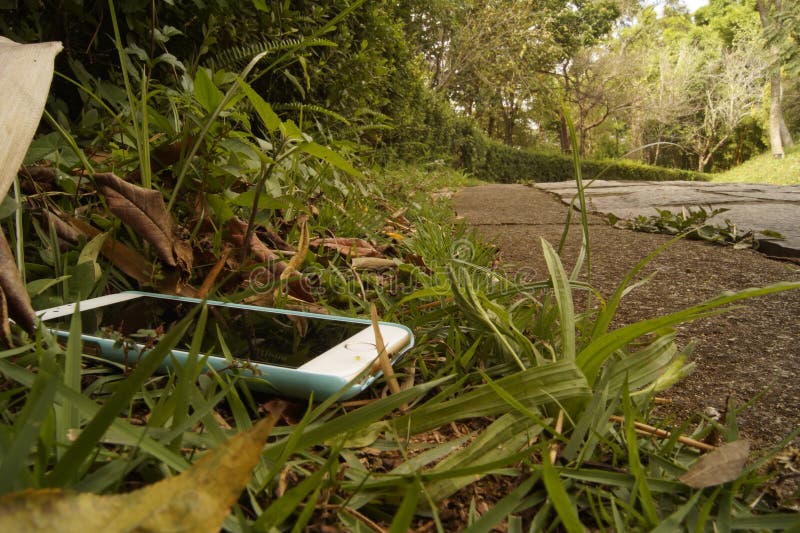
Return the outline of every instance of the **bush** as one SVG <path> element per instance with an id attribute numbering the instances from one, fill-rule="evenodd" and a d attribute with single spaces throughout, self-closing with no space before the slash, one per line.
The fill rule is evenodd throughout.
<path id="1" fill-rule="evenodd" d="M 472 172 L 479 179 L 504 183 L 512 183 L 527 180 L 539 182 L 555 182 L 575 179 L 571 156 L 559 154 L 539 152 L 511 147 L 495 141 L 484 141 L 485 149 L 485 157 L 471 167 L 465 165 L 466 169 Z M 692 181 L 705 181 L 709 178 L 704 174 L 698 172 L 657 167 L 624 160 L 583 160 L 582 165 L 583 179 L 630 180 L 661 181 L 673 180 Z"/>

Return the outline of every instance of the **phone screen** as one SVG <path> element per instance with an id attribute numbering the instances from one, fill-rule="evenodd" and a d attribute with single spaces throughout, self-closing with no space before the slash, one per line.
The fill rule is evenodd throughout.
<path id="1" fill-rule="evenodd" d="M 297 368 L 366 328 L 368 324 L 243 309 L 208 304 L 209 310 L 203 335 L 200 353 L 222 357 L 227 351 L 233 358 L 292 368 Z M 137 344 L 152 347 L 199 303 L 143 296 L 87 310 L 81 311 L 82 332 L 86 335 L 113 340 L 118 343 Z M 174 349 L 188 352 L 196 329 L 198 316 Z M 71 314 L 46 321 L 50 328 L 65 331 L 69 330 Z"/>

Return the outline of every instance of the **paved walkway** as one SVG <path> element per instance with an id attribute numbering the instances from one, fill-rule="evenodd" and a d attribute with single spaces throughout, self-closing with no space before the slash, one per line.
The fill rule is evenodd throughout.
<path id="1" fill-rule="evenodd" d="M 611 181 L 595 180 L 586 190 L 590 208 L 594 212 L 606 214 L 611 213 L 622 219 L 632 219 L 639 215 L 651 216 L 657 214 L 654 208 L 678 211 L 683 207 L 724 208 L 729 210 L 711 220 L 713 224 L 724 225 L 725 218 L 729 220 L 744 232 L 752 230 L 759 243 L 759 249 L 773 256 L 800 257 L 800 185 L 790 186 L 779 186 L 732 183 L 689 182 L 683 181 L 649 182 Z M 565 203 L 571 203 L 577 191 L 574 181 L 536 184 L 537 188 L 554 193 Z M 784 239 L 775 239 L 757 233 L 764 230 L 771 230 L 781 234 Z"/>
<path id="2" fill-rule="evenodd" d="M 678 327 L 678 342 L 682 347 L 696 341 L 691 359 L 697 366 L 696 372 L 665 394 L 673 401 L 665 417 L 675 419 L 675 426 L 691 418 L 692 414 L 712 407 L 721 413 L 731 398 L 739 407 L 758 396 L 760 401 L 739 416 L 743 435 L 763 446 L 774 444 L 800 425 L 800 296 L 799 290 L 751 300 L 744 306 L 720 315 Z M 667 314 L 718 295 L 724 291 L 733 291 L 785 281 L 800 281 L 800 270 L 793 262 L 775 261 L 756 251 L 684 240 L 672 245 L 647 265 L 639 277 L 645 284 L 637 286 L 622 299 L 613 327 Z M 521 185 L 490 184 L 462 189 L 453 198 L 457 213 L 485 239 L 499 247 L 498 261 L 501 268 L 520 268 L 540 279 L 548 277 L 540 243 L 542 237 L 557 246 L 562 235 L 568 207 L 544 188 L 559 189 L 568 184 L 545 184 L 540 188 Z M 607 298 L 631 268 L 645 256 L 669 240 L 667 235 L 643 233 L 611 227 L 600 216 L 589 216 L 592 272 L 591 285 Z M 581 232 L 578 224 L 572 223 L 561 257 L 568 271 L 572 269 L 580 248 Z M 647 189 L 639 187 L 625 197 L 647 196 Z M 770 204 L 760 206 L 765 220 L 770 220 Z M 604 196 L 595 194 L 593 203 L 596 210 Z M 788 234 L 792 226 L 775 228 Z M 650 189 L 651 198 L 656 198 L 655 189 Z M 782 203 L 800 207 L 781 198 Z M 763 226 L 774 226 L 774 222 L 765 222 Z M 665 184 L 657 185 L 663 193 Z M 797 221 L 797 211 L 791 215 Z"/>

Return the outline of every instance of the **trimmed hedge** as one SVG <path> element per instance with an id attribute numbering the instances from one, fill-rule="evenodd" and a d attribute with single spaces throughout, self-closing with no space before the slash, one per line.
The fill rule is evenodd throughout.
<path id="1" fill-rule="evenodd" d="M 492 182 L 511 183 L 529 180 L 537 182 L 555 182 L 575 179 L 572 157 L 567 155 L 537 152 L 511 147 L 495 141 L 485 141 L 486 147 L 484 159 L 470 167 L 465 165 L 465 169 L 471 171 L 477 178 Z M 707 175 L 698 172 L 651 166 L 625 160 L 582 160 L 582 179 L 654 181 L 680 180 L 685 181 L 708 181 Z"/>

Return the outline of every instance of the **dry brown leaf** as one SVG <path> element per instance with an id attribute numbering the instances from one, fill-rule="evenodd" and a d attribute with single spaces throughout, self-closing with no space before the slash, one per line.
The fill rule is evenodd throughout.
<path id="1" fill-rule="evenodd" d="M 52 227 L 58 237 L 70 244 L 77 244 L 82 236 L 89 237 L 87 234 L 79 230 L 68 222 L 65 216 L 56 214 L 49 210 L 45 209 L 37 212 L 37 215 L 46 227 Z M 95 232 L 93 236 L 101 232 L 92 228 Z"/>
<path id="2" fill-rule="evenodd" d="M 689 486 L 695 488 L 702 488 L 719 485 L 734 480 L 740 475 L 749 454 L 750 444 L 748 440 L 742 439 L 724 445 L 715 449 L 697 460 L 692 466 L 679 480 Z"/>
<path id="3" fill-rule="evenodd" d="M 36 193 L 53 191 L 57 189 L 57 173 L 55 168 L 47 166 L 37 165 L 27 167 L 23 166 L 19 172 L 21 180 L 20 186 L 23 193 L 31 195 Z"/>
<path id="4" fill-rule="evenodd" d="M 308 255 L 310 240 L 306 217 L 302 217 L 299 221 L 300 225 L 300 236 L 296 254 L 290 259 L 287 270 L 291 272 L 287 275 L 286 271 L 281 275 L 281 279 L 287 279 L 291 273 L 299 271 L 304 263 Z"/>
<path id="5" fill-rule="evenodd" d="M 53 42 L 24 45 L 16 43 L 4 37 L 0 37 L 0 133 L 0 202 L 4 199 L 23 161 L 41 118 L 52 78 L 55 57 L 62 49 L 61 43 Z M 35 325 L 35 315 L 23 282 L 4 234 L 0 231 L 0 285 L 5 297 L 8 315 L 29 332 L 33 332 Z M 0 327 L 8 332 L 8 317 L 2 316 Z"/>
<path id="6" fill-rule="evenodd" d="M 221 256 L 217 261 L 201 285 L 197 292 L 197 298 L 205 298 L 209 294 L 227 261 L 228 258 L 231 252 L 231 248 L 225 247 Z"/>
<path id="7" fill-rule="evenodd" d="M 321 238 L 315 239 L 310 242 L 311 245 L 317 247 L 321 246 L 335 250 L 344 255 L 350 257 L 381 257 L 384 255 L 371 244 L 365 240 L 357 238 L 333 237 Z"/>
<path id="8" fill-rule="evenodd" d="M 194 138 L 190 138 L 185 142 L 179 141 L 169 144 L 162 144 L 151 151 L 150 155 L 151 169 L 151 173 L 155 174 L 163 169 L 168 167 L 180 160 L 182 154 L 188 152 L 188 148 L 194 143 Z M 135 182 L 141 180 L 141 169 L 137 168 L 126 175 L 126 181 Z"/>
<path id="9" fill-rule="evenodd" d="M 280 275 L 287 266 L 285 262 L 259 239 L 254 231 L 250 236 L 249 249 L 258 262 L 269 264 L 273 273 Z M 244 221 L 237 217 L 232 217 L 228 222 L 227 226 L 229 239 L 231 243 L 240 248 L 244 245 L 244 240 L 247 233 L 247 222 Z"/>
<path id="10" fill-rule="evenodd" d="M 28 294 L 11 250 L 5 236 L 4 231 L 0 227 L 0 285 L 5 297 L 9 317 L 31 334 L 35 329 L 36 317 Z M 1 327 L 6 328 L 7 324 Z"/>
<path id="11" fill-rule="evenodd" d="M 273 402 L 270 414 L 248 431 L 239 434 L 206 454 L 188 470 L 177 476 L 164 480 L 127 494 L 103 496 L 85 493 L 72 493 L 54 489 L 14 493 L 0 498 L 0 531 L 51 531 L 85 533 L 107 533 L 136 531 L 217 532 L 249 480 L 253 469 L 258 463 L 262 448 L 284 408 L 283 402 Z"/>
<path id="12" fill-rule="evenodd" d="M 370 309 L 372 326 L 375 339 L 375 343 L 378 353 L 378 363 L 382 372 L 393 395 L 400 392 L 400 387 L 396 377 L 388 355 L 380 329 L 378 311 L 374 303 L 370 303 Z"/>
<path id="13" fill-rule="evenodd" d="M 399 265 L 399 263 L 391 259 L 368 257 L 356 257 L 351 259 L 351 266 L 356 270 L 368 270 L 377 271 L 391 269 L 396 269 Z"/>
<path id="14" fill-rule="evenodd" d="M 192 248 L 189 243 L 177 237 L 173 220 L 167 210 L 162 194 L 156 190 L 144 188 L 125 181 L 112 173 L 101 173 L 94 176 L 100 191 L 107 199 L 110 210 L 151 244 L 159 257 L 170 266 L 176 266 L 189 273 L 193 264 Z"/>
<path id="15" fill-rule="evenodd" d="M 3 347 L 14 347 L 13 339 L 11 334 L 9 317 L 8 313 L 7 302 L 4 294 L 2 288 L 0 288 L 0 342 Z"/>
<path id="16" fill-rule="evenodd" d="M 309 249 L 309 233 L 307 225 L 307 220 L 304 216 L 300 221 L 300 237 L 297 248 L 297 252 L 290 260 L 286 267 L 280 275 L 281 285 L 275 288 L 275 297 L 277 298 L 284 284 L 289 284 L 290 278 L 295 277 L 292 281 L 299 282 L 300 270 L 307 257 Z"/>
<path id="17" fill-rule="evenodd" d="M 4 199 L 23 161 L 41 119 L 53 75 L 54 58 L 63 49 L 60 42 L 52 42 L 22 45 L 4 37 L 0 37 L 0 125 L 0 202 Z"/>
<path id="18" fill-rule="evenodd" d="M 158 292 L 186 296 L 193 296 L 197 293 L 191 286 L 181 283 L 179 272 L 175 271 L 156 277 L 152 262 L 139 252 L 123 243 L 109 237 L 102 245 L 101 252 L 109 261 L 121 271 L 141 284 L 154 287 Z M 63 213 L 60 217 L 72 228 L 87 238 L 92 238 L 101 233 L 98 229 L 81 220 Z M 56 230 L 61 238 L 65 238 L 60 234 L 60 226 L 56 225 Z M 58 217 L 50 213 L 51 217 Z"/>

